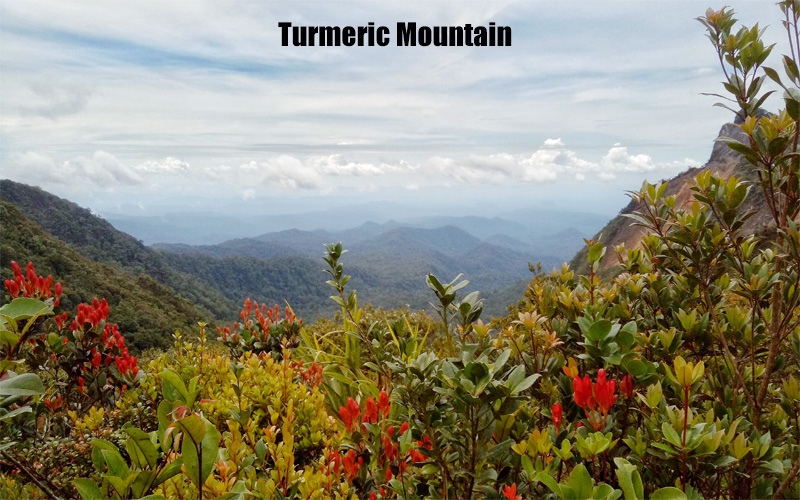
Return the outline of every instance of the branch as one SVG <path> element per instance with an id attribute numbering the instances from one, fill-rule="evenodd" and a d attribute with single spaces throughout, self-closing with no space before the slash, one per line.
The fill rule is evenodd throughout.
<path id="1" fill-rule="evenodd" d="M 783 498 L 783 494 L 786 489 L 790 486 L 793 480 L 797 475 L 800 470 L 800 459 L 798 459 L 793 466 L 789 473 L 780 486 L 773 497 L 773 499 L 779 499 Z"/>
<path id="2" fill-rule="evenodd" d="M 12 463 L 17 468 L 27 475 L 48 497 L 54 500 L 63 500 L 58 496 L 33 473 L 30 471 L 21 463 L 8 453 L 5 451 L 0 451 L 0 456 Z"/>

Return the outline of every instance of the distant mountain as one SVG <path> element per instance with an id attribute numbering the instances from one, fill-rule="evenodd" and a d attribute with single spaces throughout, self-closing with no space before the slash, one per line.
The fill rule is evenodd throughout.
<path id="1" fill-rule="evenodd" d="M 432 216 L 417 207 L 406 207 L 388 203 L 334 208 L 328 212 L 274 215 L 244 215 L 233 217 L 202 213 L 196 214 L 168 214 L 157 217 L 140 217 L 127 215 L 109 214 L 108 219 L 116 228 L 160 249 L 183 253 L 198 250 L 205 254 L 223 256 L 245 254 L 268 258 L 291 255 L 288 249 L 306 256 L 319 257 L 318 241 L 342 241 L 351 246 L 379 235 L 393 228 L 408 227 L 420 229 L 436 229 L 447 226 L 456 227 L 481 240 L 528 254 L 535 258 L 546 256 L 565 261 L 583 246 L 583 238 L 591 236 L 608 221 L 608 217 L 590 213 L 535 209 L 511 211 L 494 217 L 472 216 Z M 253 245 L 249 240 L 257 240 L 274 246 L 243 248 Z M 391 219 L 399 213 L 403 214 L 401 219 Z"/>
<path id="2" fill-rule="evenodd" d="M 23 266 L 29 261 L 34 263 L 37 273 L 44 276 L 52 275 L 64 284 L 61 306 L 62 310 L 74 312 L 80 302 L 90 303 L 95 297 L 108 299 L 111 310 L 111 320 L 118 323 L 130 346 L 140 350 L 154 347 L 165 348 L 171 343 L 171 335 L 176 329 L 185 332 L 196 331 L 198 321 L 209 319 L 207 314 L 198 310 L 192 303 L 147 274 L 134 275 L 126 272 L 118 266 L 96 262 L 83 256 L 74 248 L 52 235 L 30 219 L 15 205 L 7 201 L 0 201 L 0 280 L 11 279 L 10 263 L 13 259 Z M 3 199 L 8 193 L 9 184 L 3 184 Z"/>
<path id="3" fill-rule="evenodd" d="M 666 196 L 674 195 L 678 206 L 688 201 L 691 197 L 691 191 L 688 182 L 694 179 L 702 170 L 711 170 L 726 179 L 734 175 L 749 180 L 755 180 L 751 171 L 745 168 L 742 156 L 732 150 L 724 142 L 715 142 L 708 162 L 702 167 L 689 169 L 668 180 Z M 632 224 L 632 220 L 624 216 L 637 211 L 638 207 L 632 200 L 619 214 L 594 236 L 594 241 L 601 241 L 607 246 L 608 250 L 601 264 L 601 270 L 607 270 L 618 264 L 615 248 L 622 243 L 627 248 L 637 248 L 644 234 L 644 228 Z M 763 195 L 759 189 L 751 189 L 742 207 L 743 211 L 754 211 L 755 215 L 746 221 L 742 230 L 746 233 L 759 234 L 766 225 L 769 218 Z M 719 137 L 731 137 L 743 142 L 748 140 L 739 127 L 729 122 L 721 128 Z M 581 274 L 588 273 L 587 252 L 583 247 L 571 261 L 571 267 Z"/>
<path id="4" fill-rule="evenodd" d="M 419 309 L 427 309 L 433 297 L 424 282 L 428 272 L 448 281 L 463 272 L 471 282 L 469 290 L 479 289 L 487 297 L 495 290 L 503 290 L 529 276 L 527 254 L 488 243 L 454 226 L 429 229 L 407 227 L 389 222 L 381 225 L 370 223 L 340 232 L 290 230 L 265 234 L 255 238 L 231 240 L 217 245 L 156 245 L 162 257 L 179 271 L 190 274 L 224 293 L 230 298 L 237 298 L 246 293 L 271 301 L 281 293 L 298 311 L 310 316 L 327 315 L 336 310 L 328 297 L 331 292 L 324 283 L 322 255 L 325 243 L 343 241 L 348 251 L 344 259 L 346 272 L 352 276 L 350 286 L 356 289 L 361 297 L 376 306 L 389 307 L 404 305 Z M 505 310 L 502 304 L 486 313 L 501 315 Z M 558 265 L 557 259 L 546 257 L 543 264 L 551 266 Z M 292 271 L 279 278 L 274 275 L 287 266 Z"/>
<path id="5" fill-rule="evenodd" d="M 462 272 L 471 283 L 465 291 L 480 290 L 487 301 L 486 316 L 503 314 L 507 304 L 488 299 L 494 295 L 508 297 L 529 278 L 528 262 L 540 262 L 547 269 L 561 264 L 567 252 L 580 244 L 583 233 L 574 226 L 557 227 L 551 222 L 536 222 L 539 212 L 510 213 L 512 219 L 473 217 L 421 217 L 412 210 L 408 214 L 413 223 L 384 219 L 343 228 L 334 227 L 309 231 L 293 229 L 265 232 L 250 238 L 234 238 L 215 244 L 192 245 L 172 243 L 149 247 L 89 211 L 40 189 L 8 181 L 0 181 L 0 192 L 4 201 L 13 206 L 25 217 L 90 261 L 111 266 L 138 279 L 152 278 L 181 298 L 196 304 L 198 313 L 206 318 L 233 319 L 245 298 L 271 303 L 289 302 L 298 314 L 309 320 L 333 314 L 337 309 L 329 298 L 331 291 L 325 283 L 323 256 L 325 243 L 342 241 L 349 252 L 344 259 L 346 272 L 353 276 L 349 286 L 356 289 L 361 299 L 383 307 L 409 306 L 416 309 L 428 309 L 433 296 L 424 283 L 428 272 L 448 282 Z M 211 229 L 235 224 L 237 219 L 208 215 Z M 194 224 L 198 220 L 165 217 L 176 232 L 182 224 Z M 537 238 L 537 233 L 556 228 L 546 237 Z M 568 213 L 569 220 L 581 218 Z M 251 223 L 260 217 L 248 216 Z"/>

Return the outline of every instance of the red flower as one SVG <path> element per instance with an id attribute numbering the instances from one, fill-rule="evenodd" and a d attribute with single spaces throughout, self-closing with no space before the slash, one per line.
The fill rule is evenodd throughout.
<path id="1" fill-rule="evenodd" d="M 373 398 L 370 397 L 366 400 L 365 409 L 364 421 L 368 421 L 370 423 L 378 423 L 378 408 Z"/>
<path id="2" fill-rule="evenodd" d="M 352 431 L 352 418 L 351 418 L 348 410 L 342 405 L 339 410 L 339 414 L 345 426 L 348 431 Z"/>
<path id="3" fill-rule="evenodd" d="M 408 422 L 403 422 L 400 429 L 400 436 L 402 436 L 408 430 L 409 426 Z"/>
<path id="4" fill-rule="evenodd" d="M 577 376 L 573 380 L 574 398 L 577 405 L 584 409 L 587 417 L 594 428 L 597 431 L 604 427 L 607 416 L 617 397 L 614 393 L 616 390 L 616 382 L 612 380 L 608 382 L 604 368 L 598 371 L 597 381 L 593 386 L 588 376 L 581 379 Z"/>
<path id="5" fill-rule="evenodd" d="M 634 386 L 633 381 L 629 374 L 624 376 L 620 383 L 620 393 L 626 398 L 630 398 L 633 394 Z"/>
<path id="6" fill-rule="evenodd" d="M 352 419 L 355 420 L 359 417 L 360 413 L 360 407 L 358 403 L 351 396 L 347 402 L 347 409 L 349 412 Z"/>
<path id="7" fill-rule="evenodd" d="M 585 408 L 591 399 L 593 399 L 592 390 L 592 383 L 588 376 L 586 376 L 582 379 L 576 376 L 573 380 L 574 398 L 576 404 L 581 408 Z"/>
<path id="8" fill-rule="evenodd" d="M 377 500 L 376 494 L 373 492 L 371 492 L 369 499 L 370 500 Z"/>
<path id="9" fill-rule="evenodd" d="M 606 378 L 606 374 L 604 369 L 599 369 L 597 381 L 594 387 L 594 392 L 597 402 L 604 413 L 607 413 L 613 405 L 617 398 L 614 394 L 616 387 L 616 382 L 612 380 L 607 382 Z"/>
<path id="10" fill-rule="evenodd" d="M 354 449 L 350 449 L 343 459 L 343 463 L 345 471 L 348 481 L 352 481 L 358 471 L 360 466 L 363 462 L 363 459 L 359 457 L 359 461 L 356 461 L 356 453 Z"/>
<path id="11" fill-rule="evenodd" d="M 517 486 L 515 482 L 510 486 L 506 485 L 503 491 L 504 496 L 509 500 L 521 500 L 521 496 L 517 495 Z"/>
<path id="12" fill-rule="evenodd" d="M 552 420 L 554 425 L 556 429 L 556 434 L 560 433 L 559 432 L 562 420 L 562 409 L 561 404 L 557 402 L 552 407 Z"/>
<path id="13" fill-rule="evenodd" d="M 380 411 L 384 418 L 388 417 L 391 410 L 391 404 L 388 393 L 384 390 L 382 390 L 379 395 L 378 406 Z"/>
<path id="14" fill-rule="evenodd" d="M 398 456 L 399 453 L 397 449 L 393 444 L 391 440 L 388 436 L 384 436 L 384 446 L 386 459 L 391 462 L 394 458 Z"/>

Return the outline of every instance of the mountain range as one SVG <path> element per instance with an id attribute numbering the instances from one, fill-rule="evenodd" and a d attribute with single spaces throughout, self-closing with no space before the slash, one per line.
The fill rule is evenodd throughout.
<path id="1" fill-rule="evenodd" d="M 407 221 L 364 222 L 351 228 L 322 230 L 288 229 L 264 233 L 252 238 L 234 238 L 214 245 L 160 244 L 149 246 L 87 209 L 35 187 L 3 179 L 0 184 L 3 207 L 1 273 L 5 280 L 10 260 L 35 262 L 39 273 L 56 275 L 74 288 L 66 291 L 65 307 L 73 307 L 96 296 L 117 295 L 118 323 L 124 324 L 138 349 L 164 346 L 174 329 L 195 330 L 200 320 L 232 321 L 237 317 L 240 304 L 248 297 L 267 303 L 289 303 L 300 316 L 310 320 L 322 316 L 331 316 L 338 310 L 329 297 L 332 291 L 325 283 L 323 244 L 342 241 L 350 252 L 344 256 L 345 271 L 353 277 L 349 286 L 356 289 L 361 300 L 379 307 L 407 306 L 413 309 L 428 309 L 433 296 L 424 283 L 428 272 L 448 282 L 462 272 L 471 283 L 465 291 L 480 290 L 486 300 L 484 317 L 504 314 L 506 306 L 519 300 L 530 278 L 529 263 L 541 262 L 545 268 L 559 265 L 582 244 L 582 238 L 603 219 L 582 214 L 535 211 L 509 212 L 506 217 L 420 217 Z M 575 222 L 564 228 L 556 220 Z M 188 218 L 194 225 L 198 217 Z"/>

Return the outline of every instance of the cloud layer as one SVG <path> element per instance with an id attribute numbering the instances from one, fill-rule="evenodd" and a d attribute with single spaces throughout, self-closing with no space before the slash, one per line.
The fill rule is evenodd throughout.
<path id="1" fill-rule="evenodd" d="M 106 151 L 96 151 L 90 157 L 80 156 L 62 161 L 34 152 L 13 155 L 5 172 L 11 179 L 46 186 L 57 186 L 78 192 L 84 190 L 114 190 L 135 186 L 157 189 L 180 180 L 185 188 L 211 186 L 237 189 L 243 186 L 243 198 L 248 199 L 256 196 L 252 186 L 265 187 L 281 191 L 311 191 L 328 192 L 337 187 L 372 190 L 379 186 L 405 185 L 407 189 L 458 184 L 471 185 L 518 183 L 544 184 L 566 179 L 609 181 L 623 174 L 644 174 L 656 172 L 667 176 L 686 168 L 700 166 L 699 162 L 689 159 L 659 164 L 646 154 L 631 154 L 626 147 L 616 143 L 596 162 L 581 158 L 577 152 L 569 149 L 560 138 L 545 140 L 543 146 L 529 154 L 508 154 L 470 155 L 459 158 L 432 156 L 415 163 L 403 160 L 374 162 L 348 160 L 343 154 L 319 155 L 300 157 L 285 154 L 272 157 L 241 162 L 237 166 L 221 165 L 197 168 L 178 158 L 170 156 L 146 161 L 130 166 Z"/>

